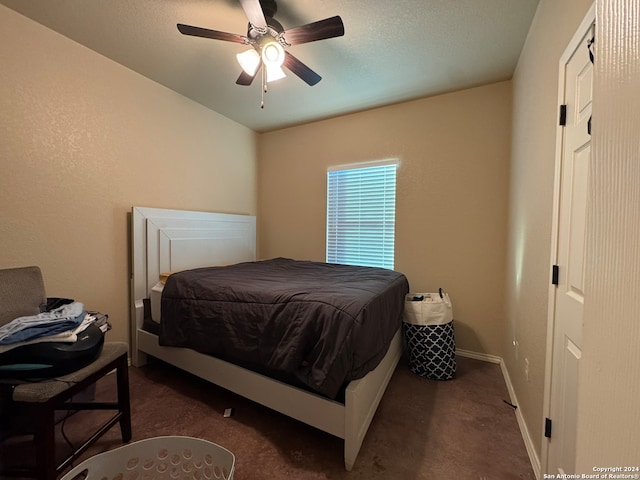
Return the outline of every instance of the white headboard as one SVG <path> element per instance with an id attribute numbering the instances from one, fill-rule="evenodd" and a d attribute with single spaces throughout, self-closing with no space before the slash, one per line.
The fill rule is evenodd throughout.
<path id="1" fill-rule="evenodd" d="M 131 277 L 132 323 L 132 349 L 135 353 L 136 329 L 142 326 L 143 314 L 142 300 L 149 297 L 150 290 L 158 281 L 161 273 L 200 267 L 228 264 L 256 260 L 256 222 L 254 216 L 140 207 L 133 207 L 132 212 L 131 244 L 132 268 Z"/>

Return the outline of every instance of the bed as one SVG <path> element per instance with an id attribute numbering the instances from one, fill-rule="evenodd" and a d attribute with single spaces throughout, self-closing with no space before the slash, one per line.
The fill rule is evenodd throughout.
<path id="1" fill-rule="evenodd" d="M 270 376 L 263 370 L 231 360 L 223 356 L 224 360 L 215 356 L 182 346 L 168 346 L 166 339 L 160 340 L 162 333 L 148 327 L 151 301 L 154 296 L 158 300 L 158 282 L 162 273 L 195 269 L 194 272 L 220 268 L 224 265 L 252 265 L 256 263 L 255 220 L 252 216 L 134 207 L 131 216 L 132 263 L 131 282 L 131 322 L 132 364 L 138 366 L 145 365 L 148 354 L 286 415 L 343 439 L 345 469 L 351 470 L 373 417 L 402 353 L 402 338 L 399 328 L 389 334 L 390 340 L 379 358 L 375 359 L 375 368 L 360 378 L 351 381 L 335 395 L 335 385 L 325 391 L 318 391 L 293 379 Z"/>

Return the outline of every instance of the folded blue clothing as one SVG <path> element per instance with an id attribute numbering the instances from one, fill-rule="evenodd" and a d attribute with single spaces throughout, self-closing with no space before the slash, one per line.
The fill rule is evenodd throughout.
<path id="1" fill-rule="evenodd" d="M 0 328 L 0 345 L 5 345 L 29 340 L 43 336 L 55 334 L 73 329 L 79 325 L 83 320 L 86 314 L 83 303 L 79 302 L 74 302 L 62 306 L 56 309 L 36 315 L 20 317 L 13 320 Z"/>

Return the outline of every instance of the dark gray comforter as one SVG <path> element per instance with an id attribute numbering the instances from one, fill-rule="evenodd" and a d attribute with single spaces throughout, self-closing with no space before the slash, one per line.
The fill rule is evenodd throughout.
<path id="1" fill-rule="evenodd" d="M 167 281 L 162 295 L 162 315 L 159 340 L 161 345 L 191 348 L 287 381 L 291 380 L 330 398 L 336 398 L 344 385 L 374 369 L 385 354 L 392 338 L 401 325 L 404 298 L 410 287 L 404 275 L 386 269 L 350 266 L 278 258 L 271 260 L 245 263 L 224 267 L 203 268 L 172 274 Z"/>

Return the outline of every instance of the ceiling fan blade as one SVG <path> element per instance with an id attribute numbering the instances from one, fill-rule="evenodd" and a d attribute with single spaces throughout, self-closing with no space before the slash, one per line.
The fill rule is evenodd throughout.
<path id="1" fill-rule="evenodd" d="M 285 59 L 283 65 L 309 85 L 313 87 L 315 85 L 323 78 L 307 66 L 295 57 L 289 53 L 285 51 Z"/>
<path id="2" fill-rule="evenodd" d="M 293 45 L 302 44 L 324 39 L 336 37 L 344 35 L 344 25 L 340 16 L 336 16 L 290 29 L 283 32 L 284 38 L 288 44 Z"/>
<path id="3" fill-rule="evenodd" d="M 241 35 L 218 31 L 204 28 L 181 24 L 177 24 L 177 28 L 182 34 L 212 39 L 221 40 L 243 44 L 247 44 L 248 42 L 247 38 Z"/>
<path id="4" fill-rule="evenodd" d="M 251 75 L 247 73 L 243 70 L 240 75 L 236 81 L 236 84 L 243 86 L 247 86 L 251 85 L 255 77 L 256 76 L 257 76 L 260 71 L 262 64 L 261 62 L 254 75 Z"/>
<path id="5" fill-rule="evenodd" d="M 265 28 L 267 27 L 267 23 L 259 0 L 240 0 L 241 5 L 250 23 L 256 27 Z"/>

